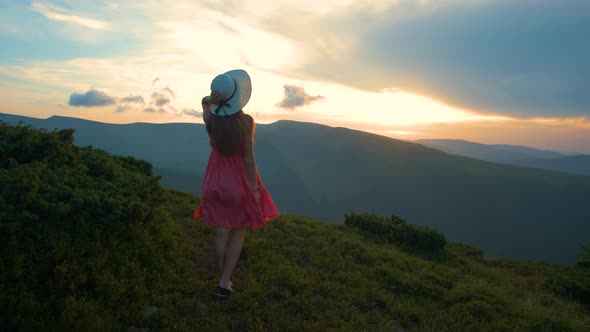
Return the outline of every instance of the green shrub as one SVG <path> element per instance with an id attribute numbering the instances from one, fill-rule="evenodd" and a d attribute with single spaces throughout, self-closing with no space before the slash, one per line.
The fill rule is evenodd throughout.
<path id="1" fill-rule="evenodd" d="M 48 131 L 34 130 L 27 126 L 9 126 L 0 122 L 0 301 L 2 308 L 0 315 L 0 327 L 27 330 L 80 330 L 94 326 L 95 330 L 121 330 L 124 324 L 133 322 L 143 306 L 159 292 L 164 279 L 176 277 L 175 265 L 179 264 L 180 255 L 176 255 L 180 241 L 174 241 L 174 234 L 180 232 L 162 206 L 163 193 L 149 163 L 129 157 L 113 157 L 103 151 L 73 146 L 73 130 Z M 168 271 L 167 273 L 148 273 L 145 271 Z"/>
<path id="2" fill-rule="evenodd" d="M 419 225 L 413 225 L 407 224 L 405 220 L 395 216 L 387 218 L 368 213 L 353 213 L 345 215 L 345 225 L 362 231 L 374 238 L 381 239 L 402 249 L 419 255 L 431 258 L 441 257 L 444 253 L 444 248 L 446 244 L 446 238 L 442 234 L 431 228 Z"/>
<path id="3" fill-rule="evenodd" d="M 550 272 L 548 277 L 545 282 L 545 285 L 555 293 L 570 300 L 574 300 L 583 304 L 590 309 L 590 248 L 582 246 L 583 252 L 581 259 L 573 265 L 561 267 L 560 268 Z"/>
<path id="4" fill-rule="evenodd" d="M 465 244 L 457 243 L 451 243 L 452 247 L 462 256 L 473 257 L 483 257 L 483 250 L 474 246 Z"/>

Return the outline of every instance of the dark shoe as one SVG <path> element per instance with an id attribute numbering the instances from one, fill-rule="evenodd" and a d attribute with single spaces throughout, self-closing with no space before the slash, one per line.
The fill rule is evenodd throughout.
<path id="1" fill-rule="evenodd" d="M 233 292 L 233 291 L 222 287 L 218 285 L 215 290 L 214 296 L 218 299 L 224 299 L 230 296 Z"/>

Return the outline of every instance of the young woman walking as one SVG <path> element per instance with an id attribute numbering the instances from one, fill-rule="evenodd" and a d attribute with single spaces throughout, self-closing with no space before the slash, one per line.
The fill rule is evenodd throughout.
<path id="1" fill-rule="evenodd" d="M 215 291 L 215 296 L 222 298 L 229 296 L 233 291 L 230 278 L 241 252 L 247 227 L 254 229 L 261 227 L 278 216 L 277 209 L 270 195 L 263 184 L 257 170 L 253 149 L 255 126 L 253 118 L 243 112 L 243 108 L 250 99 L 251 91 L 251 79 L 245 70 L 232 70 L 215 77 L 211 84 L 212 94 L 202 98 L 203 116 L 212 149 L 202 182 L 200 207 L 194 212 L 194 218 L 202 218 L 207 224 L 216 228 L 215 248 L 217 256 L 220 279 Z"/>

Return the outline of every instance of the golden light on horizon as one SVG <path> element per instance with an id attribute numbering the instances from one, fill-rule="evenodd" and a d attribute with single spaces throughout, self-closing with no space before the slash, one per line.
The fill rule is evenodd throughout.
<path id="1" fill-rule="evenodd" d="M 471 124 L 481 128 L 493 127 L 498 135 L 508 132 L 520 141 L 529 133 L 536 138 L 538 128 L 564 135 L 568 130 L 573 133 L 590 129 L 588 118 L 557 109 L 553 117 L 531 112 L 536 117 L 524 118 L 528 113 L 506 109 L 499 115 L 453 105 L 479 105 L 451 98 L 426 88 L 423 96 L 416 92 L 429 84 L 428 76 L 417 72 L 427 66 L 411 67 L 411 62 L 389 63 L 389 58 L 371 57 L 396 50 L 363 43 L 381 23 L 393 24 L 398 17 L 382 14 L 390 7 L 417 17 L 447 5 L 432 1 L 421 2 L 412 9 L 383 0 L 371 1 L 369 7 L 352 0 L 317 1 L 309 0 L 280 3 L 256 0 L 218 5 L 179 0 L 173 7 L 156 2 L 120 3 L 115 7 L 76 3 L 66 7 L 12 3 L 25 21 L 30 15 L 43 31 L 54 49 L 45 56 L 44 51 L 33 57 L 28 56 L 29 50 L 15 43 L 21 54 L 0 63 L 0 112 L 46 118 L 52 115 L 70 116 L 111 123 L 154 122 L 203 122 L 198 116 L 202 96 L 209 93 L 209 85 L 214 75 L 236 68 L 247 69 L 253 80 L 252 98 L 244 111 L 253 115 L 259 123 L 270 123 L 283 119 L 346 127 L 394 137 L 410 138 L 441 135 L 441 127 L 448 136 L 480 137 Z M 67 104 L 71 93 L 83 94 L 91 89 L 100 90 L 117 101 L 108 106 L 71 107 Z M 300 107 L 286 109 L 278 106 L 284 95 L 283 85 L 302 87 L 310 97 L 324 96 Z M 154 105 L 153 94 L 164 89 L 174 90 L 174 95 L 158 114 L 146 112 Z M 529 80 L 527 74 L 491 82 L 500 86 L 509 82 L 515 89 Z M 115 112 L 121 99 L 130 96 L 141 97 L 146 103 L 121 107 L 125 112 Z M 22 39 L 32 43 L 35 37 L 13 28 L 14 40 Z M 358 19 L 358 10 L 368 17 L 374 18 L 377 26 Z M 526 91 L 555 86 L 549 80 L 547 85 L 535 84 Z M 418 47 L 402 37 L 396 40 L 407 47 Z M 396 90 L 396 86 L 416 86 L 415 90 Z M 406 69 L 407 73 L 398 77 L 396 65 Z M 489 87 L 484 77 L 480 82 L 485 93 Z M 437 60 L 427 56 L 437 53 L 423 51 L 424 59 Z M 414 85 L 403 84 L 404 80 L 416 80 Z M 379 87 L 388 85 L 392 87 L 378 91 Z M 498 98 L 510 96 L 500 92 Z M 513 128 L 521 128 L 522 136 Z M 459 70 L 463 64 L 453 68 Z"/>

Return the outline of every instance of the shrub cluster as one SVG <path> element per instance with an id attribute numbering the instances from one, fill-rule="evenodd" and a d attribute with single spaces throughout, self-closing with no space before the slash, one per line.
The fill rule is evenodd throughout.
<path id="1" fill-rule="evenodd" d="M 570 300 L 576 301 L 583 304 L 590 310 L 590 247 L 582 247 L 584 252 L 580 260 L 576 263 L 572 265 L 560 267 L 560 268 L 551 272 L 545 282 L 545 285 L 555 293 Z"/>
<path id="2" fill-rule="evenodd" d="M 431 228 L 423 226 L 407 224 L 404 219 L 394 216 L 388 218 L 368 213 L 353 213 L 345 215 L 345 225 L 362 231 L 371 237 L 383 240 L 400 248 L 409 252 L 430 258 L 442 257 L 444 254 L 444 248 L 447 242 L 444 235 Z"/>
<path id="3" fill-rule="evenodd" d="M 49 132 L 32 129 L 28 126 L 10 126 L 0 122 L 0 301 L 2 308 L 0 315 L 0 327 L 30 330 L 75 330 L 93 326 L 99 330 L 121 329 L 120 323 L 133 321 L 134 317 L 163 280 L 156 271 L 162 271 L 174 264 L 175 258 L 170 256 L 174 248 L 172 220 L 160 206 L 163 193 L 149 163 L 131 158 L 111 156 L 103 151 L 73 146 L 73 129 Z"/>

